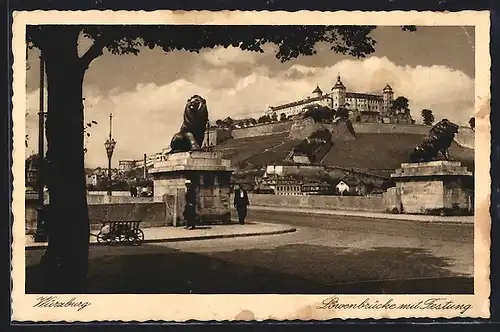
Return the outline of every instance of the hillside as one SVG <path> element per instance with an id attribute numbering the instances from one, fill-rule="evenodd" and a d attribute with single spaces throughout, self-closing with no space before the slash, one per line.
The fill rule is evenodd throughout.
<path id="1" fill-rule="evenodd" d="M 425 136 L 421 135 L 395 133 L 391 134 L 357 134 L 355 140 L 336 142 L 321 163 L 326 166 L 336 166 L 351 169 L 360 170 L 375 174 L 384 175 L 388 175 L 396 168 L 400 167 L 401 163 L 409 162 L 408 157 L 410 153 L 416 145 L 422 141 Z M 473 170 L 474 150 L 461 147 L 454 141 L 449 151 L 451 158 L 462 161 L 464 165 Z"/>
<path id="2" fill-rule="evenodd" d="M 214 147 L 215 152 L 216 151 L 222 152 L 224 158 L 230 159 L 233 165 L 237 165 L 250 158 L 255 157 L 281 145 L 285 142 L 287 142 L 288 133 L 282 133 L 280 134 L 248 137 L 228 140 Z"/>
<path id="3" fill-rule="evenodd" d="M 344 140 L 336 139 L 333 146 L 320 163 L 323 165 L 356 170 L 369 173 L 387 176 L 402 163 L 407 162 L 409 154 L 415 146 L 422 141 L 425 135 L 419 134 L 389 133 L 358 133 L 355 139 Z M 286 132 L 278 134 L 248 137 L 228 140 L 215 147 L 216 151 L 222 152 L 225 158 L 231 159 L 232 163 L 240 169 L 255 166 L 263 166 L 273 163 L 283 161 L 291 150 L 303 140 L 296 138 L 290 138 Z M 462 147 L 453 141 L 450 151 L 450 157 L 461 162 L 473 172 L 474 166 L 474 150 Z"/>

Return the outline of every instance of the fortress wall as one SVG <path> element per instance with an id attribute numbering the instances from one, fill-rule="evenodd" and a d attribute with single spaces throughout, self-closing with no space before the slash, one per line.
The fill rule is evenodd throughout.
<path id="1" fill-rule="evenodd" d="M 289 131 L 292 125 L 292 121 L 288 121 L 284 122 L 270 124 L 258 125 L 252 127 L 237 129 L 232 130 L 232 137 L 235 139 L 249 137 L 268 135 L 276 134 L 285 132 Z"/>
<path id="2" fill-rule="evenodd" d="M 232 130 L 228 129 L 214 129 L 216 130 L 211 130 L 205 133 L 205 135 L 203 145 L 206 145 L 209 141 L 211 145 L 216 145 L 221 143 L 231 138 L 232 136 Z"/>
<path id="3" fill-rule="evenodd" d="M 422 135 L 426 135 L 431 128 L 431 126 L 419 125 L 388 124 L 376 123 L 353 123 L 353 126 L 356 133 L 377 133 L 381 134 L 394 133 L 400 133 Z"/>

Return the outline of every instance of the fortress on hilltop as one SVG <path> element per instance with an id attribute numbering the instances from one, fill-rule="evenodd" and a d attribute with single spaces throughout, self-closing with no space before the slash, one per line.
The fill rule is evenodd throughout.
<path id="1" fill-rule="evenodd" d="M 332 87 L 330 92 L 324 93 L 318 85 L 313 91 L 311 96 L 304 99 L 275 106 L 270 106 L 266 114 L 270 115 L 275 113 L 279 116 L 282 112 L 287 116 L 292 116 L 298 114 L 306 107 L 315 104 L 335 110 L 341 107 L 346 107 L 349 111 L 352 122 L 377 123 L 412 124 L 412 119 L 408 110 L 399 111 L 399 112 L 391 110 L 391 106 L 394 99 L 394 93 L 391 87 L 387 84 L 382 91 L 382 94 L 371 94 L 355 92 L 348 92 L 343 84 L 339 75 L 336 84 Z"/>

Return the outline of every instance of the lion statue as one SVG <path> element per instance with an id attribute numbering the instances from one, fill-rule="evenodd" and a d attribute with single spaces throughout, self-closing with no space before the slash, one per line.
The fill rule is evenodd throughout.
<path id="1" fill-rule="evenodd" d="M 440 151 L 445 160 L 449 160 L 448 148 L 450 147 L 455 135 L 458 131 L 459 126 L 446 119 L 443 119 L 431 128 L 430 132 L 422 142 L 418 144 L 410 155 L 410 162 L 416 163 L 436 160 Z"/>
<path id="2" fill-rule="evenodd" d="M 174 135 L 171 141 L 171 153 L 192 151 L 196 150 L 200 150 L 203 143 L 208 120 L 208 111 L 205 99 L 198 95 L 195 95 L 188 99 L 185 108 L 183 122 L 179 132 Z"/>

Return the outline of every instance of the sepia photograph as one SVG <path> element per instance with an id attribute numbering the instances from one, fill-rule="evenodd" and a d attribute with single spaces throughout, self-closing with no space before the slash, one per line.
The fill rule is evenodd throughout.
<path id="1" fill-rule="evenodd" d="M 38 12 L 16 12 L 13 25 L 14 83 L 13 319 L 38 321 L 143 320 L 228 320 L 436 317 L 489 317 L 489 226 L 490 222 L 489 25 L 488 12 L 434 13 L 341 13 L 201 12 L 116 12 Z M 235 301 L 234 309 L 221 303 Z"/>

